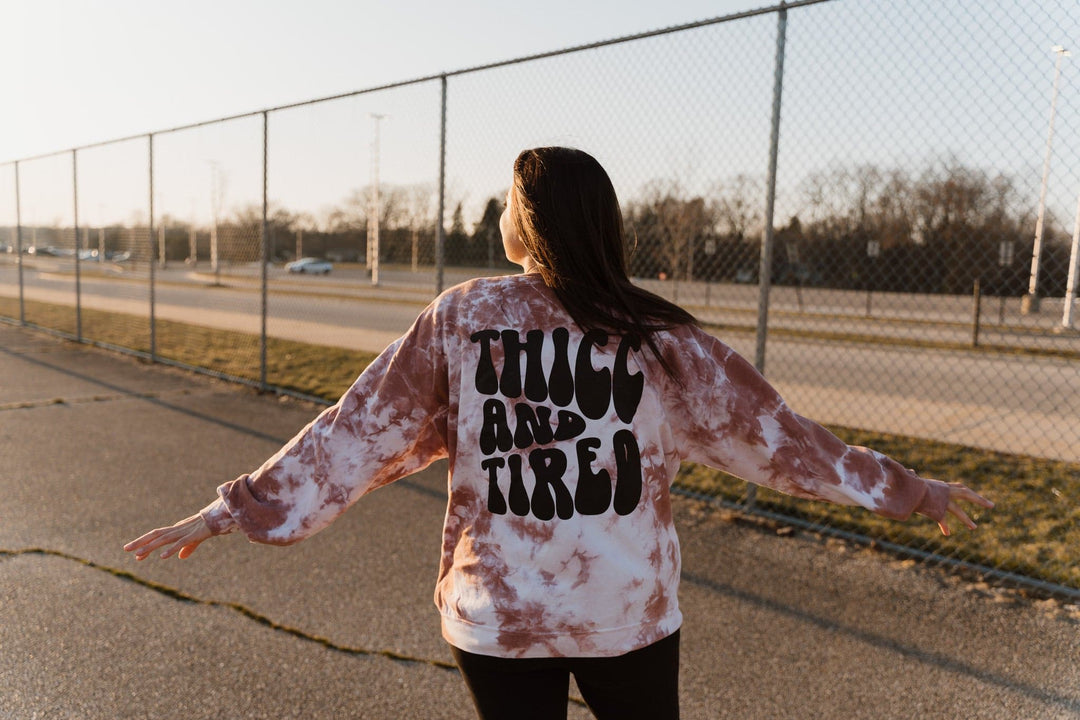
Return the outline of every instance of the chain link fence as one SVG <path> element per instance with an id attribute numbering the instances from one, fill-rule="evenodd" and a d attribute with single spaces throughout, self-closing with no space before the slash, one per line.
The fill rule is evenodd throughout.
<path id="1" fill-rule="evenodd" d="M 877 448 L 936 478 L 968 481 L 998 502 L 978 532 L 942 538 L 932 523 L 887 523 L 862 512 L 792 500 L 701 467 L 684 467 L 677 487 L 737 509 L 1073 597 L 1080 595 L 1080 421 L 1080 338 L 1074 313 L 1080 191 L 1080 69 L 1060 44 L 1080 35 L 1080 19 L 1072 1 L 973 0 L 876 2 L 810 0 L 28 159 L 0 165 L 0 317 L 283 392 L 331 398 L 364 361 L 352 352 L 377 352 L 395 338 L 438 291 L 470 277 L 514 271 L 502 254 L 498 225 L 514 157 L 523 147 L 556 144 L 585 148 L 609 170 L 623 205 L 636 282 L 689 308 L 714 332 L 756 364 L 796 410 L 827 425 L 847 441 Z"/>

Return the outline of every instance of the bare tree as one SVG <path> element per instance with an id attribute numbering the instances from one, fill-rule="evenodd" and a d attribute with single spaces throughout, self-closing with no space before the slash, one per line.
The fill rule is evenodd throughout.
<path id="1" fill-rule="evenodd" d="M 411 251 L 411 267 L 413 272 L 417 272 L 419 268 L 419 240 L 421 232 L 428 232 L 432 227 L 437 213 L 435 188 L 430 182 L 406 187 L 403 210 L 407 225 L 410 231 Z"/>
<path id="2" fill-rule="evenodd" d="M 652 221 L 645 223 L 645 228 L 653 231 L 659 241 L 659 249 L 664 266 L 673 279 L 691 279 L 694 275 L 694 258 L 697 242 L 712 224 L 708 209 L 702 197 L 689 197 L 681 183 L 676 180 L 655 180 L 647 185 L 639 205 L 640 214 Z"/>
<path id="3" fill-rule="evenodd" d="M 730 179 L 716 184 L 711 195 L 712 214 L 716 220 L 719 233 L 736 240 L 742 241 L 758 230 L 762 223 L 764 193 L 760 180 L 745 174 L 739 174 Z"/>
<path id="4" fill-rule="evenodd" d="M 756 256 L 755 250 L 763 223 L 764 190 L 762 180 L 746 174 L 738 174 L 726 180 L 718 182 L 711 189 L 708 213 L 713 220 L 713 229 L 718 239 L 716 275 L 727 278 L 738 277 L 740 272 L 753 274 L 753 264 Z"/>

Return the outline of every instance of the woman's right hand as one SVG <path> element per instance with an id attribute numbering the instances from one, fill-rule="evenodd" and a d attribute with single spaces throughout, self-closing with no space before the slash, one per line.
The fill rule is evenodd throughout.
<path id="1" fill-rule="evenodd" d="M 163 560 L 176 553 L 181 560 L 189 557 L 201 543 L 213 535 L 201 515 L 196 514 L 169 527 L 155 529 L 126 544 L 123 550 L 135 553 L 136 560 L 141 561 L 159 548 L 167 547 L 160 555 Z"/>

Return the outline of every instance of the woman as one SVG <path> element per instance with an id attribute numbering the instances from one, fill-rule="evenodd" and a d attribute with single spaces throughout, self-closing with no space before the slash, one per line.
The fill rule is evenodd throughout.
<path id="1" fill-rule="evenodd" d="M 962 485 L 923 479 L 882 454 L 846 445 L 822 427 L 794 413 L 751 366 L 721 342 L 701 330 L 688 312 L 631 284 L 627 276 L 621 213 L 611 181 L 594 158 L 575 149 L 539 148 L 520 153 L 500 225 L 507 258 L 523 267 L 523 274 L 473 280 L 446 291 L 423 311 L 410 330 L 376 359 L 345 394 L 260 468 L 218 488 L 219 499 L 180 524 L 152 531 L 124 547 L 141 560 L 160 549 L 185 559 L 207 538 L 240 529 L 255 543 L 290 544 L 316 533 L 364 494 L 447 456 L 449 497 L 435 597 L 447 638 L 482 718 L 565 718 L 570 673 L 597 718 L 677 718 L 680 556 L 668 491 L 681 461 L 701 462 L 792 495 L 866 507 L 889 518 L 928 515 L 948 534 L 950 515 L 972 529 L 976 527 L 958 503 L 992 504 Z"/>

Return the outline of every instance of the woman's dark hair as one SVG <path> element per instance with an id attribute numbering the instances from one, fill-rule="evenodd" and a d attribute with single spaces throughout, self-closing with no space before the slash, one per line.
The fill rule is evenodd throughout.
<path id="1" fill-rule="evenodd" d="M 632 284 L 628 276 L 622 215 L 616 194 L 608 175 L 596 159 L 581 150 L 558 147 L 543 147 L 522 151 L 514 163 L 511 215 L 519 236 L 547 286 L 551 288 L 573 319 L 583 329 L 601 329 L 646 343 L 668 375 L 674 378 L 674 371 L 660 353 L 652 334 L 684 324 L 697 324 L 697 320 L 683 308 Z"/>

